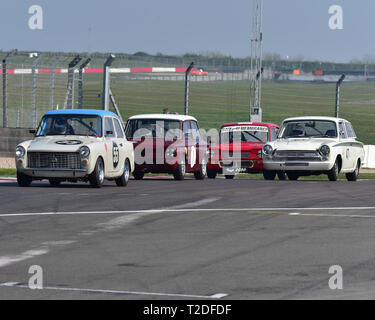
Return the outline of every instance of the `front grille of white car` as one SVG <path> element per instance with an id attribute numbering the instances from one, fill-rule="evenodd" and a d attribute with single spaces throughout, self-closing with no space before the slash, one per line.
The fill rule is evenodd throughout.
<path id="1" fill-rule="evenodd" d="M 48 152 L 28 152 L 28 168 L 32 168 L 36 169 L 41 168 L 45 169 L 49 168 L 54 169 L 82 169 L 81 161 L 80 157 L 78 153 Z"/>
<path id="2" fill-rule="evenodd" d="M 304 151 L 284 150 L 276 150 L 274 157 L 275 160 L 284 161 L 321 161 L 321 157 L 317 151 Z"/>

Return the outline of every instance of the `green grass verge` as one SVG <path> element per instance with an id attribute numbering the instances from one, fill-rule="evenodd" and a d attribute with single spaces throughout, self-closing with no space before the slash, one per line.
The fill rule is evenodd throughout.
<path id="1" fill-rule="evenodd" d="M 15 177 L 16 175 L 16 169 L 0 169 L 0 177 Z"/>

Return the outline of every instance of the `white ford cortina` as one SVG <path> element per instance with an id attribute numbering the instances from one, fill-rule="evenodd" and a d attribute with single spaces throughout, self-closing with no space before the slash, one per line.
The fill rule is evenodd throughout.
<path id="1" fill-rule="evenodd" d="M 114 180 L 118 186 L 126 186 L 130 175 L 134 168 L 134 152 L 132 143 L 127 141 L 120 119 L 117 115 L 109 111 L 77 109 L 75 110 L 58 110 L 47 112 L 43 117 L 33 139 L 19 144 L 16 148 L 16 156 L 17 178 L 19 186 L 29 186 L 33 180 L 39 180 L 48 179 L 52 186 L 57 186 L 63 181 L 75 182 L 79 181 L 90 182 L 91 186 L 98 188 L 102 186 L 104 179 Z"/>
<path id="2" fill-rule="evenodd" d="M 350 122 L 344 119 L 329 117 L 298 117 L 284 120 L 280 128 L 277 140 L 267 143 L 262 150 L 265 170 L 271 172 L 281 172 L 285 171 L 290 180 L 296 180 L 301 176 L 327 174 L 330 181 L 337 181 L 339 173 L 345 173 L 348 181 L 356 181 L 365 156 L 364 148 L 362 143 L 356 140 L 356 135 Z"/>

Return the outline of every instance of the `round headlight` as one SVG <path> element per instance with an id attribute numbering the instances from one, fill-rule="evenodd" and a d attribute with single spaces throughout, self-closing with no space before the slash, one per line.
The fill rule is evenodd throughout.
<path id="1" fill-rule="evenodd" d="M 269 156 L 272 155 L 273 149 L 270 145 L 265 145 L 263 148 L 263 152 L 264 154 Z"/>
<path id="2" fill-rule="evenodd" d="M 26 151 L 25 152 L 25 148 L 21 146 L 17 146 L 16 149 L 16 155 L 19 159 L 20 158 L 24 156 Z"/>
<path id="3" fill-rule="evenodd" d="M 325 156 L 329 155 L 330 151 L 330 150 L 329 146 L 325 145 L 322 145 L 319 150 L 322 155 Z"/>
<path id="4" fill-rule="evenodd" d="M 90 149 L 86 146 L 82 146 L 79 150 L 79 152 L 82 158 L 87 158 L 90 154 Z"/>

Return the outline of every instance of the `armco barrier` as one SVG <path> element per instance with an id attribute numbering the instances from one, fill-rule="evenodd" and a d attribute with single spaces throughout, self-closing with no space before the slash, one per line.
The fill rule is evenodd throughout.
<path id="1" fill-rule="evenodd" d="M 375 168 L 375 145 L 365 145 L 364 147 L 365 149 L 365 153 L 364 168 Z"/>
<path id="2" fill-rule="evenodd" d="M 21 142 L 27 140 L 32 139 L 33 135 L 34 134 L 30 134 L 28 129 L 10 128 L 0 128 L 0 157 L 3 158 L 7 158 L 14 157 L 15 149 L 16 146 Z"/>

